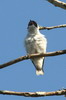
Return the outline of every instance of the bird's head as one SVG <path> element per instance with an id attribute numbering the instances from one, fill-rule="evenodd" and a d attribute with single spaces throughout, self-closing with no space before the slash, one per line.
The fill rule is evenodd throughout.
<path id="1" fill-rule="evenodd" d="M 28 31 L 31 31 L 29 32 L 34 31 L 38 29 L 39 29 L 39 27 L 37 23 L 35 21 L 31 20 L 30 20 L 28 24 Z"/>

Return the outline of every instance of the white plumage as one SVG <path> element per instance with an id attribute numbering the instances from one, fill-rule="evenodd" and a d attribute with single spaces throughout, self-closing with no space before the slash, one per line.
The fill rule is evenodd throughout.
<path id="1" fill-rule="evenodd" d="M 31 21 L 31 19 L 28 25 L 28 33 L 25 39 L 25 47 L 28 54 L 32 54 L 41 53 L 45 53 L 46 52 L 47 42 L 47 41 L 44 35 L 41 34 L 39 30 L 39 27 L 35 21 Z M 44 74 L 43 67 L 45 57 L 37 57 L 39 58 L 35 58 L 31 59 L 31 60 L 35 66 L 36 70 L 36 74 L 39 75 L 43 75 Z"/>

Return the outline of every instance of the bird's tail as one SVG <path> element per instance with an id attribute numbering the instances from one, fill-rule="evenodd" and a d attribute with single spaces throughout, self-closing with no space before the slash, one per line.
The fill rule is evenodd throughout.
<path id="1" fill-rule="evenodd" d="M 44 75 L 44 71 L 42 70 L 36 70 L 36 75 Z"/>

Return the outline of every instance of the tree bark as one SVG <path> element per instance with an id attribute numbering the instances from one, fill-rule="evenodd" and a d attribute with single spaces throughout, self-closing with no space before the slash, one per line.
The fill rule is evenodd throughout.
<path id="1" fill-rule="evenodd" d="M 62 95 L 66 96 L 66 89 L 62 89 L 64 90 L 60 90 L 49 92 L 20 92 L 10 91 L 4 90 L 0 90 L 0 94 L 7 95 L 14 95 L 17 96 L 15 95 L 19 96 L 32 97 L 38 97 L 51 96 L 57 96 Z"/>
<path id="2" fill-rule="evenodd" d="M 53 4 L 54 6 L 62 8 L 66 10 L 66 3 L 58 0 L 46 0 L 49 2 Z"/>
<path id="3" fill-rule="evenodd" d="M 22 56 L 14 60 L 8 62 L 0 65 L 0 69 L 7 67 L 11 65 L 19 62 L 25 60 L 30 59 L 34 57 L 47 57 L 56 56 L 64 54 L 66 54 L 66 50 L 59 50 L 61 51 L 50 52 L 39 54 L 31 54 L 24 56 Z"/>

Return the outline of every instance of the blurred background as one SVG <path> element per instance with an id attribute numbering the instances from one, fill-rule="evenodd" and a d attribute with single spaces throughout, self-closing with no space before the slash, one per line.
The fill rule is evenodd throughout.
<path id="1" fill-rule="evenodd" d="M 46 27 L 59 25 L 66 24 L 66 10 L 56 7 L 51 4 L 45 0 L 0 0 L 0 64 L 10 61 L 19 57 L 22 56 L 26 55 L 26 52 L 24 46 L 24 40 L 27 34 L 27 26 L 30 19 L 33 20 L 35 20 L 40 26 L 44 26 Z M 43 76 L 36 76 L 34 67 L 30 60 L 25 60 L 21 62 L 15 64 L 3 69 L 0 69 L 0 90 L 8 90 L 22 92 L 30 92 L 43 91 L 50 92 L 48 91 L 53 91 L 61 89 L 66 88 L 66 55 L 59 55 L 61 56 L 47 57 L 46 56 L 44 69 L 45 73 Z M 51 52 L 61 50 L 66 49 L 66 28 L 57 28 L 59 29 L 45 30 L 41 30 L 41 34 L 42 33 L 46 36 L 48 43 L 47 48 L 47 52 Z M 0 95 L 0 99 L 3 100 L 30 100 L 28 99 L 35 100 L 57 100 L 65 100 L 66 98 L 62 96 L 56 96 L 33 98 L 17 96 L 14 96 Z M 66 2 L 66 0 L 62 0 L 65 2 Z"/>

